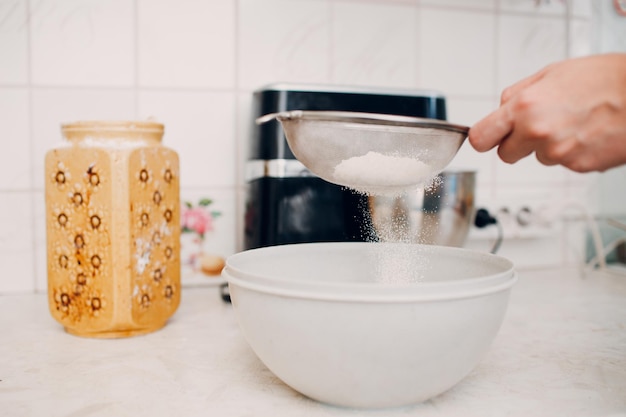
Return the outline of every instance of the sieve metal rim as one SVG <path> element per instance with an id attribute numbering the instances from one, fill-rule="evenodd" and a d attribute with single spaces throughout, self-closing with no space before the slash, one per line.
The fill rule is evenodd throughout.
<path id="1" fill-rule="evenodd" d="M 361 112 L 337 111 L 323 111 L 293 110 L 283 112 L 267 114 L 256 119 L 256 124 L 262 124 L 275 119 L 281 121 L 285 120 L 289 121 L 294 120 L 326 121 L 331 122 L 347 123 L 368 124 L 425 128 L 437 129 L 451 131 L 467 135 L 469 131 L 469 127 L 451 123 L 437 119 L 423 118 L 407 116 Z"/>

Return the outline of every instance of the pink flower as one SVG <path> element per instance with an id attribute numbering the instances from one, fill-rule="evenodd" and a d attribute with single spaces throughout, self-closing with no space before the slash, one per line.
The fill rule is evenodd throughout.
<path id="1" fill-rule="evenodd" d="M 206 232 L 213 230 L 213 216 L 205 207 L 195 207 L 189 208 L 185 207 L 182 212 L 181 221 L 183 230 L 190 230 L 196 232 L 202 239 Z"/>

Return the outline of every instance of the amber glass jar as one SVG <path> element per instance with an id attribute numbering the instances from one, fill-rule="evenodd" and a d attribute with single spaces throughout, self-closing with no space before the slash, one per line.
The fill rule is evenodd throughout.
<path id="1" fill-rule="evenodd" d="M 86 121 L 62 125 L 63 143 L 48 152 L 45 159 L 45 187 L 47 226 L 48 297 L 51 315 L 70 333 L 90 337 L 116 338 L 146 333 L 161 328 L 174 313 L 180 303 L 180 226 L 179 163 L 177 153 L 162 145 L 163 125 L 155 122 L 120 122 Z"/>

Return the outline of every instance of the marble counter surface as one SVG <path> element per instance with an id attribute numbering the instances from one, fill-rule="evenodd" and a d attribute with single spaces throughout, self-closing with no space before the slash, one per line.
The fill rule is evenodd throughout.
<path id="1" fill-rule="evenodd" d="M 313 402 L 287 387 L 261 364 L 240 335 L 231 306 L 222 302 L 215 287 L 185 289 L 180 309 L 164 329 L 151 334 L 128 339 L 106 340 L 86 339 L 69 335 L 49 316 L 46 295 L 0 296 L 0 416 L 80 417 L 85 416 L 178 416 L 183 417 L 206 416 L 418 416 L 422 417 L 449 416 L 569 416 L 626 416 L 626 275 L 594 273 L 583 279 L 576 270 L 520 271 L 520 280 L 513 290 L 509 310 L 500 332 L 489 351 L 475 370 L 453 389 L 423 404 L 399 409 L 370 411 L 343 409 Z"/>

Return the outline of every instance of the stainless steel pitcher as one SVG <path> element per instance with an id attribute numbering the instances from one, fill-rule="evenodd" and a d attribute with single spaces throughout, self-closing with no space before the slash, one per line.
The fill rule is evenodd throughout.
<path id="1" fill-rule="evenodd" d="M 371 218 L 371 232 L 372 240 L 383 241 L 397 241 L 460 247 L 464 245 L 474 216 L 475 171 L 444 171 L 437 177 L 432 186 L 426 189 L 420 188 L 398 197 L 390 196 L 371 196 L 368 201 Z"/>

